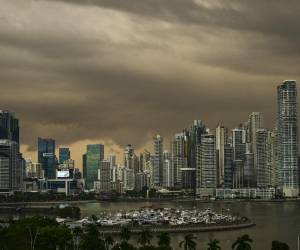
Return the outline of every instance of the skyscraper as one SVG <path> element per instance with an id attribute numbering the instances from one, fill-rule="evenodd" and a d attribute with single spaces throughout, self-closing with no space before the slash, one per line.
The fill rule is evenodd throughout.
<path id="1" fill-rule="evenodd" d="M 62 164 L 66 161 L 70 159 L 70 149 L 68 148 L 59 148 L 59 163 Z"/>
<path id="2" fill-rule="evenodd" d="M 224 149 L 225 151 L 225 146 L 227 143 L 228 129 L 223 126 L 219 125 L 216 129 L 216 142 L 217 158 L 217 162 L 218 180 L 218 184 L 219 186 L 223 186 L 224 182 L 224 174 L 225 154 Z"/>
<path id="3" fill-rule="evenodd" d="M 187 167 L 187 161 L 186 142 L 186 137 L 183 133 L 179 133 L 175 135 L 171 145 L 172 149 L 172 161 L 174 172 L 174 186 L 178 188 L 181 188 L 181 169 Z"/>
<path id="4" fill-rule="evenodd" d="M 6 139 L 14 141 L 18 143 L 19 145 L 19 122 L 18 120 L 13 113 L 11 113 L 8 111 L 4 111 L 0 110 L 0 139 Z"/>
<path id="5" fill-rule="evenodd" d="M 240 160 L 244 161 L 245 160 L 246 144 L 246 130 L 238 128 L 236 128 L 232 130 L 232 137 L 233 155 L 233 160 Z"/>
<path id="6" fill-rule="evenodd" d="M 201 194 L 201 189 L 215 189 L 217 186 L 217 180 L 216 157 L 216 151 L 215 136 L 212 134 L 203 134 L 201 139 L 201 143 L 197 148 L 197 161 L 196 180 L 197 194 Z"/>
<path id="7" fill-rule="evenodd" d="M 100 192 L 102 192 L 106 193 L 110 192 L 112 188 L 111 177 L 111 162 L 107 160 L 102 160 L 99 162 L 98 179 L 100 183 Z"/>
<path id="8" fill-rule="evenodd" d="M 279 185 L 283 190 L 284 194 L 289 197 L 294 196 L 298 196 L 299 192 L 299 170 L 298 155 L 299 157 L 298 148 L 298 130 L 297 101 L 297 90 L 296 81 L 292 80 L 288 80 L 279 85 L 277 89 L 278 113 L 277 121 L 278 119 L 278 169 Z"/>
<path id="9" fill-rule="evenodd" d="M 192 168 L 196 169 L 196 148 L 201 142 L 201 136 L 206 133 L 206 128 L 204 124 L 201 120 L 194 120 L 193 124 L 188 130 L 184 130 L 184 134 L 186 138 L 186 144 L 185 142 L 186 147 L 187 165 L 186 167 Z"/>
<path id="10" fill-rule="evenodd" d="M 230 144 L 226 144 L 224 147 L 224 182 L 223 184 L 224 188 L 232 188 L 233 186 L 233 149 L 231 145 Z"/>
<path id="11" fill-rule="evenodd" d="M 38 137 L 38 161 L 41 165 L 43 170 L 44 170 L 44 174 L 45 178 L 51 179 L 56 177 L 56 170 L 57 160 L 55 154 L 55 140 L 47 138 L 46 139 Z"/>
<path id="12" fill-rule="evenodd" d="M 25 162 L 21 156 L 18 150 L 18 143 L 14 141 L 10 140 L 4 140 L 0 139 L 0 192 L 4 192 L 21 191 L 22 187 L 23 176 L 25 173 Z"/>
<path id="13" fill-rule="evenodd" d="M 98 173 L 99 165 L 100 161 L 104 160 L 104 145 L 98 144 L 89 144 L 91 145 L 87 145 L 87 150 L 85 158 L 86 158 L 85 161 L 84 166 L 85 164 L 85 170 L 83 171 L 85 175 L 86 181 L 86 187 L 91 190 L 94 186 L 94 181 L 97 181 L 98 177 Z"/>
<path id="14" fill-rule="evenodd" d="M 159 186 L 162 185 L 163 181 L 163 139 L 160 135 L 156 135 L 153 140 L 154 153 L 153 156 L 153 170 L 152 168 L 153 174 L 153 183 L 155 186 Z"/>
<path id="15" fill-rule="evenodd" d="M 248 126 L 249 131 L 250 146 L 250 150 L 253 154 L 254 158 L 254 167 L 256 170 L 257 166 L 257 161 L 256 136 L 256 131 L 263 128 L 263 119 L 262 115 L 258 112 L 252 112 L 249 117 Z"/>
<path id="16" fill-rule="evenodd" d="M 256 179 L 257 187 L 268 187 L 270 184 L 270 166 L 268 163 L 268 131 L 265 129 L 259 129 L 257 130 L 256 131 L 256 154 L 257 152 L 256 161 L 257 159 L 256 166 Z"/>

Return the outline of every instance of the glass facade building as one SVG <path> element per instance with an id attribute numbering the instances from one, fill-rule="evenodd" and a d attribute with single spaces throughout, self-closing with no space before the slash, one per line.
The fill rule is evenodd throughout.
<path id="1" fill-rule="evenodd" d="M 0 110 L 0 139 L 6 139 L 14 141 L 18 143 L 19 145 L 19 122 L 18 120 L 13 113 L 11 113 L 8 111 L 4 111 Z"/>
<path id="2" fill-rule="evenodd" d="M 91 145 L 87 145 L 87 150 L 84 163 L 85 169 L 83 169 L 84 174 L 86 179 L 86 187 L 91 190 L 94 186 L 94 181 L 98 181 L 98 173 L 99 165 L 100 161 L 104 160 L 104 145 L 98 144 L 89 144 Z"/>
<path id="3" fill-rule="evenodd" d="M 38 137 L 38 161 L 41 165 L 43 170 L 44 170 L 44 174 L 45 178 L 52 179 L 56 178 L 56 168 L 57 162 L 55 154 L 55 140 L 47 138 L 46 139 Z"/>
<path id="4" fill-rule="evenodd" d="M 68 148 L 59 148 L 59 163 L 62 164 L 66 161 L 70 159 L 70 149 Z"/>
<path id="5" fill-rule="evenodd" d="M 296 81 L 292 80 L 287 80 L 277 87 L 278 109 L 278 177 L 279 185 L 283 190 L 284 194 L 287 196 L 297 196 L 299 193 L 299 170 L 298 155 L 299 157 L 298 148 L 298 128 L 297 121 L 298 123 L 297 108 L 297 90 Z"/>

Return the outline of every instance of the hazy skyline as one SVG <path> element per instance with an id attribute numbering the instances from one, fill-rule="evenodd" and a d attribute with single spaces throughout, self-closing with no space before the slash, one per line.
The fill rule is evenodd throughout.
<path id="1" fill-rule="evenodd" d="M 246 120 L 253 110 L 263 113 L 266 127 L 273 128 L 276 117 L 276 86 L 286 79 L 300 80 L 300 27 L 298 17 L 300 10 L 300 1 L 263 1 L 149 0 L 70 0 L 60 1 L 0 0 L 0 83 L 1 89 L 0 108 L 15 112 L 20 120 L 22 149 L 25 156 L 31 155 L 35 149 L 37 136 L 56 138 L 57 145 L 72 146 L 72 156 L 79 167 L 86 143 L 103 143 L 119 154 L 127 143 L 131 143 L 138 149 L 149 147 L 153 135 L 159 133 L 168 140 L 175 133 L 190 125 L 194 119 L 201 119 L 212 130 L 220 122 L 231 129 Z"/>

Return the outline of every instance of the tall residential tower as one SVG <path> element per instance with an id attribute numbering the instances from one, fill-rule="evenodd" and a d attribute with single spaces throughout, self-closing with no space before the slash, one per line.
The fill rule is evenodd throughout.
<path id="1" fill-rule="evenodd" d="M 299 170 L 298 155 L 299 157 L 298 148 L 298 128 L 297 121 L 298 123 L 297 114 L 297 90 L 296 81 L 292 80 L 287 80 L 278 86 L 277 90 L 278 112 L 277 116 L 278 122 L 278 169 L 279 185 L 283 190 L 284 194 L 288 197 L 298 196 L 299 192 Z"/>

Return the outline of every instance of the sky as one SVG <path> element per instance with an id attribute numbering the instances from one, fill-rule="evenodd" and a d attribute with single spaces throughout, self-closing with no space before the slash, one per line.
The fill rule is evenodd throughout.
<path id="1" fill-rule="evenodd" d="M 87 143 L 105 143 L 107 153 L 114 153 L 121 157 L 125 145 L 131 142 L 138 151 L 147 148 L 151 150 L 151 138 L 159 132 L 165 139 L 167 149 L 172 135 L 193 124 L 193 120 L 200 119 L 213 131 L 219 122 L 231 129 L 246 120 L 253 110 L 263 113 L 265 127 L 273 129 L 276 118 L 276 86 L 286 79 L 300 80 L 300 27 L 299 22 L 300 0 L 281 0 L 271 1 L 253 0 L 249 1 L 231 0 L 38 0 L 0 0 L 0 86 L 1 90 L 0 109 L 13 111 L 20 118 L 22 150 L 25 157 L 35 157 L 37 136 L 55 138 L 58 146 L 70 146 L 77 166 L 81 168 L 81 158 Z"/>

